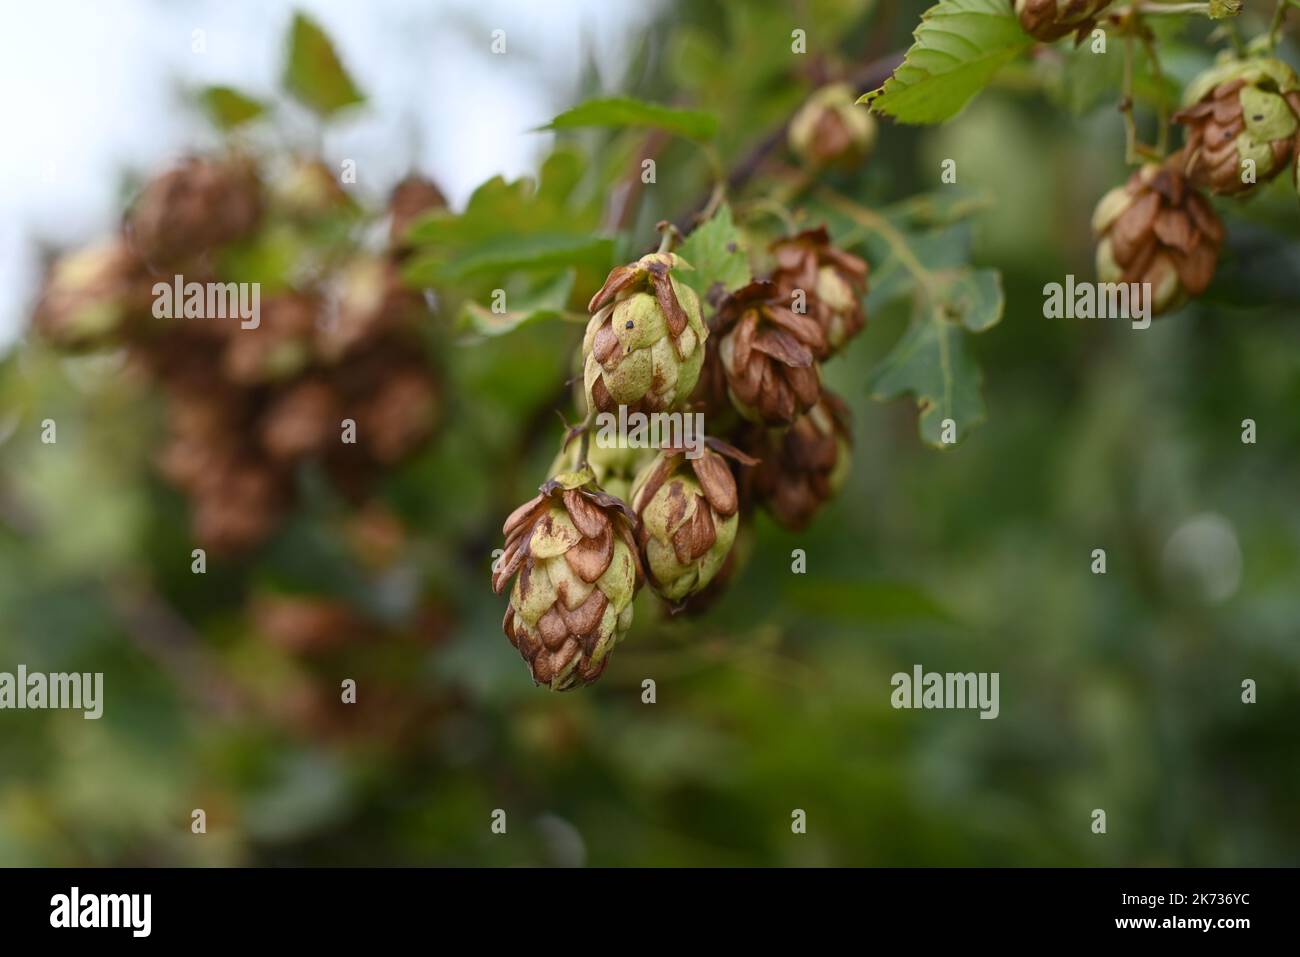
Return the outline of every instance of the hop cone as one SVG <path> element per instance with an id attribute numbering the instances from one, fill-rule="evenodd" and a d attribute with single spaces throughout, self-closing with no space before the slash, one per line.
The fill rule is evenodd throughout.
<path id="1" fill-rule="evenodd" d="M 244 159 L 220 160 L 189 158 L 179 166 L 159 176 L 146 185 L 128 220 L 127 231 L 133 247 L 143 259 L 154 265 L 175 264 L 251 234 L 260 221 L 262 212 L 261 188 L 254 166 Z"/>
<path id="2" fill-rule="evenodd" d="M 1023 29 L 1034 38 L 1044 42 L 1051 42 L 1073 33 L 1083 34 L 1093 26 L 1096 16 L 1110 4 L 1111 0 L 1014 0 L 1014 10 Z"/>
<path id="3" fill-rule="evenodd" d="M 123 242 L 115 241 L 60 257 L 52 265 L 32 320 L 44 337 L 59 345 L 70 348 L 92 347 L 104 344 L 118 336 L 134 315 L 147 313 L 150 297 L 150 282 L 143 268 Z"/>
<path id="4" fill-rule="evenodd" d="M 860 300 L 866 289 L 868 266 L 864 260 L 834 247 L 826 230 L 820 227 L 774 243 L 772 249 L 778 266 L 772 277 L 780 296 L 793 306 L 796 293 L 801 290 L 806 298 L 807 311 L 821 325 L 826 346 L 816 354 L 823 360 L 838 351 L 864 327 L 866 317 Z"/>
<path id="5" fill-rule="evenodd" d="M 1154 315 L 1179 306 L 1189 296 L 1202 294 L 1213 278 L 1225 230 L 1206 198 L 1190 186 L 1178 168 L 1182 158 L 1176 155 L 1162 167 L 1151 163 L 1134 173 L 1125 186 L 1113 189 L 1102 198 L 1093 215 L 1093 229 L 1099 239 L 1096 256 L 1098 277 L 1104 282 L 1150 283 L 1151 308 Z"/>
<path id="6" fill-rule="evenodd" d="M 782 526 L 797 531 L 806 527 L 820 507 L 838 492 L 847 474 L 851 458 L 850 432 L 847 406 L 837 397 L 827 391 L 816 405 L 787 429 L 769 435 L 759 463 L 753 470 L 754 489 L 767 509 Z"/>
<path id="7" fill-rule="evenodd" d="M 515 580 L 502 628 L 527 663 L 535 681 L 559 692 L 596 681 L 606 666 L 609 653 L 631 627 L 633 598 L 643 579 L 627 506 L 593 487 L 591 471 L 563 473 L 544 484 L 537 496 L 514 511 L 504 524 L 505 549 L 493 577 L 493 588 L 499 595 L 513 575 Z"/>
<path id="8" fill-rule="evenodd" d="M 641 258 L 636 263 L 615 268 L 588 306 L 592 314 L 583 342 L 584 386 L 589 407 L 601 412 L 612 412 L 624 404 L 630 411 L 663 412 L 688 398 L 695 386 L 704 359 L 707 330 L 702 321 L 699 301 L 694 291 L 671 276 L 674 268 L 690 268 L 672 253 L 654 253 Z"/>
<path id="9" fill-rule="evenodd" d="M 815 404 L 821 393 L 820 376 L 815 357 L 827 350 L 826 334 L 813 316 L 792 312 L 772 282 L 760 279 L 736 291 L 720 303 L 716 319 L 719 336 L 718 357 L 732 402 L 746 418 L 771 425 L 786 425 Z"/>
<path id="10" fill-rule="evenodd" d="M 835 83 L 824 87 L 815 92 L 793 117 L 789 127 L 789 141 L 792 151 L 805 163 L 815 168 L 834 166 L 848 167 L 859 164 L 869 155 L 876 138 L 876 121 L 867 109 L 855 105 L 856 96 L 849 84 Z"/>
<path id="11" fill-rule="evenodd" d="M 1240 193 L 1269 180 L 1286 168 L 1295 150 L 1300 111 L 1300 81 L 1290 66 L 1272 57 L 1224 63 L 1199 76 L 1188 88 L 1185 107 L 1173 117 L 1186 127 L 1185 171 L 1193 184 L 1224 195 Z M 1246 182 L 1243 164 L 1248 160 L 1254 161 L 1254 177 Z"/>
<path id="12" fill-rule="evenodd" d="M 718 453 L 706 449 L 700 457 L 690 460 L 683 452 L 665 451 L 641 471 L 632 487 L 632 507 L 640 521 L 639 535 L 648 576 L 656 591 L 671 602 L 680 602 L 706 587 L 720 570 L 732 546 L 737 531 L 739 503 L 736 483 L 727 464 Z"/>

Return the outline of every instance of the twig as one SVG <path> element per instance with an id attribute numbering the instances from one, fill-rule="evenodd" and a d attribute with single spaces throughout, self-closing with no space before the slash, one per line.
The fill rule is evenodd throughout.
<path id="1" fill-rule="evenodd" d="M 771 131 L 733 166 L 725 179 L 726 194 L 735 195 L 759 172 L 769 158 L 787 139 L 789 124 L 797 111 L 796 107 L 779 126 Z M 876 89 L 881 86 L 901 63 L 905 55 L 904 51 L 896 51 L 866 64 L 847 78 L 847 82 L 860 94 Z M 706 209 L 716 193 L 716 186 L 674 221 L 678 228 L 685 234 L 702 218 L 701 211 Z"/>

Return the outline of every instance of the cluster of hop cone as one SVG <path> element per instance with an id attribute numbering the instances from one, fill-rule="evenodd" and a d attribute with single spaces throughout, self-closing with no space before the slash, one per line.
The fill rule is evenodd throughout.
<path id="1" fill-rule="evenodd" d="M 1228 54 L 1185 89 L 1182 108 L 1172 118 L 1185 129 L 1185 144 L 1160 162 L 1147 164 L 1133 173 L 1127 183 L 1108 192 L 1097 205 L 1092 224 L 1097 237 L 1097 273 L 1103 282 L 1150 283 L 1152 314 L 1167 313 L 1206 291 L 1214 276 L 1225 231 L 1205 193 L 1243 198 L 1286 171 L 1300 190 L 1300 81 L 1290 65 L 1272 55 L 1268 46 L 1254 46 L 1246 55 Z M 1105 14 L 1114 0 L 1011 0 L 1022 29 L 1040 41 L 1050 42 L 1072 35 L 1082 40 Z M 1238 0 L 1219 0 L 1225 16 L 1240 11 Z"/>
<path id="2" fill-rule="evenodd" d="M 115 235 L 105 243 L 62 256 L 51 264 L 35 311 L 34 326 L 46 338 L 66 350 L 124 349 L 130 372 L 159 389 L 165 397 L 170 438 L 157 455 L 159 470 L 190 499 L 193 536 L 213 553 L 242 553 L 264 542 L 285 519 L 297 492 L 296 473 L 308 462 L 319 466 L 348 500 L 361 501 L 378 476 L 413 453 L 428 438 L 437 420 L 440 389 L 418 328 L 429 313 L 424 298 L 401 286 L 397 265 L 408 252 L 400 239 L 414 216 L 446 203 L 434 184 L 413 175 L 395 187 L 386 210 L 369 215 L 318 158 L 292 158 L 270 173 L 246 154 L 188 158 L 145 184 Z M 234 318 L 159 316 L 155 284 L 172 285 L 178 275 L 186 283 L 258 282 L 260 318 L 255 324 Z M 366 240 L 387 217 L 387 238 Z"/>
<path id="3" fill-rule="evenodd" d="M 707 319 L 698 294 L 680 278 L 692 266 L 673 252 L 660 251 L 613 270 L 588 304 L 591 316 L 582 345 L 582 394 L 588 410 L 587 425 L 570 431 L 547 482 L 504 522 L 505 548 L 494 567 L 493 587 L 499 594 L 514 580 L 502 627 L 538 683 L 562 691 L 589 684 L 603 674 L 613 649 L 630 629 L 634 596 L 647 585 L 674 609 L 694 608 L 711 599 L 733 572 L 740 524 L 761 506 L 786 528 L 802 529 L 841 485 L 851 458 L 846 405 L 822 386 L 821 363 L 835 355 L 863 326 L 868 264 L 834 246 L 823 228 L 780 239 L 770 248 L 771 275 L 712 298 Z M 590 424 L 601 412 L 616 416 L 622 406 L 627 414 L 701 413 L 708 437 L 697 447 L 638 448 L 594 439 Z"/>

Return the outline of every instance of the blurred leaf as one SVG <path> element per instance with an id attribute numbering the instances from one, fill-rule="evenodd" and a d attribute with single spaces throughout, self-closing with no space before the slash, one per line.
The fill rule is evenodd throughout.
<path id="1" fill-rule="evenodd" d="M 414 285 L 432 285 L 486 275 L 507 273 L 516 270 L 542 270 L 584 263 L 607 265 L 612 260 L 614 241 L 600 237 L 541 234 L 543 235 L 495 237 L 450 256 L 432 255 L 417 257 L 403 269 L 404 279 Z"/>
<path id="2" fill-rule="evenodd" d="M 468 301 L 463 305 L 460 316 L 460 323 L 484 335 L 495 336 L 506 334 L 527 323 L 566 316 L 565 308 L 573 287 L 575 271 L 571 269 L 560 274 L 540 287 L 514 309 L 500 314 L 477 302 Z"/>
<path id="3" fill-rule="evenodd" d="M 204 88 L 198 94 L 200 104 L 215 125 L 224 130 L 229 130 L 264 115 L 266 111 L 266 104 L 231 87 L 218 85 Z"/>
<path id="4" fill-rule="evenodd" d="M 573 194 L 586 169 L 586 162 L 580 154 L 568 149 L 558 149 L 544 161 L 538 180 L 525 177 L 510 182 L 498 175 L 480 185 L 471 196 L 463 212 L 458 214 L 445 209 L 432 212 L 415 223 L 407 235 L 417 245 L 451 247 L 469 246 L 496 237 L 514 237 L 541 233 L 562 234 L 572 236 L 588 234 L 598 226 L 601 197 L 585 205 L 574 205 Z"/>
<path id="5" fill-rule="evenodd" d="M 914 395 L 920 412 L 919 428 L 924 441 L 939 448 L 951 447 L 941 439 L 944 419 L 952 419 L 956 425 L 956 441 L 986 417 L 981 391 L 982 373 L 968 352 L 966 332 L 982 332 L 1000 321 L 1005 304 L 999 273 L 993 270 L 963 269 L 948 273 L 932 274 L 931 283 L 916 293 L 912 325 L 871 374 L 868 384 L 876 400 L 888 400 L 904 394 Z"/>
<path id="6" fill-rule="evenodd" d="M 662 106 L 624 97 L 590 100 L 558 115 L 551 123 L 541 129 L 559 130 L 587 127 L 652 127 L 699 141 L 712 138 L 717 131 L 718 121 L 713 114 Z"/>
<path id="7" fill-rule="evenodd" d="M 1033 39 L 1020 28 L 1011 4 L 1002 0 L 943 0 L 925 12 L 915 34 L 915 40 L 903 63 L 879 90 L 864 95 L 858 102 L 869 102 L 873 110 L 905 123 L 937 123 L 954 117 L 988 82 L 997 70 L 1033 44 Z"/>
<path id="8" fill-rule="evenodd" d="M 363 102 L 364 98 L 343 66 L 329 38 L 317 23 L 302 13 L 295 13 L 290 32 L 288 56 L 283 79 L 285 90 L 321 116 L 328 117 L 343 108 Z"/>
<path id="9" fill-rule="evenodd" d="M 749 283 L 752 277 L 743 238 L 734 225 L 729 207 L 724 203 L 709 221 L 696 228 L 686 239 L 678 252 L 694 268 L 676 273 L 679 279 L 689 285 L 705 300 L 716 284 L 724 291 L 733 291 Z"/>

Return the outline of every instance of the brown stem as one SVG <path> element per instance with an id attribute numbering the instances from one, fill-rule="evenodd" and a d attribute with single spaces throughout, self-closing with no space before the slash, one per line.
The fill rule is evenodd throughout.
<path id="1" fill-rule="evenodd" d="M 732 167 L 725 180 L 727 194 L 734 196 L 759 172 L 770 157 L 787 140 L 789 124 L 797 111 L 796 107 L 779 126 L 771 131 Z M 904 51 L 896 51 L 864 65 L 845 79 L 860 95 L 880 87 L 901 63 L 905 55 Z M 715 191 L 711 189 L 674 221 L 682 233 L 687 233 L 695 224 L 701 211 L 706 209 Z"/>

